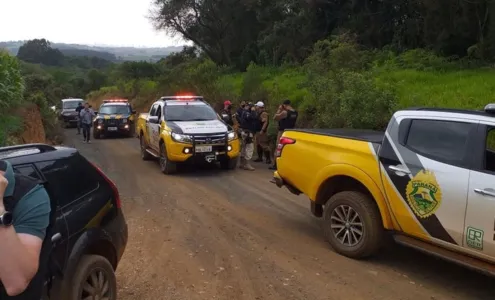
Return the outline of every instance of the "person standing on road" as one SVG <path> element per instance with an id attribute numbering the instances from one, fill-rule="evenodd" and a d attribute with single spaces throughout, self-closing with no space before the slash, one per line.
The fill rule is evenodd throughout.
<path id="1" fill-rule="evenodd" d="M 224 102 L 224 106 L 223 109 L 220 114 L 222 119 L 227 124 L 232 127 L 234 126 L 234 120 L 233 118 L 231 108 L 232 110 L 232 105 L 231 101 L 227 100 Z"/>
<path id="2" fill-rule="evenodd" d="M 50 220 L 50 199 L 45 189 L 36 179 L 15 173 L 9 162 L 0 160 L 0 195 L 3 199 L 0 203 L 0 257 L 0 299 L 13 299 L 38 300 L 42 298 L 43 287 L 46 279 L 49 257 L 51 250 L 51 244 L 45 244 L 47 232 Z"/>
<path id="3" fill-rule="evenodd" d="M 80 135 L 81 133 L 81 122 L 80 113 L 83 108 L 84 108 L 81 102 L 79 102 L 77 107 L 76 109 L 77 115 L 76 120 L 77 118 L 77 135 Z"/>
<path id="4" fill-rule="evenodd" d="M 287 99 L 283 101 L 282 105 L 280 105 L 275 115 L 273 120 L 278 121 L 278 131 L 276 143 L 277 145 L 285 129 L 292 129 L 295 127 L 298 115 L 298 113 L 291 105 L 291 101 Z M 276 159 L 274 156 L 273 160 L 273 164 L 269 169 L 276 170 L 277 168 L 276 163 Z"/>
<path id="5" fill-rule="evenodd" d="M 90 108 L 89 103 L 85 103 L 85 107 L 81 110 L 80 115 L 82 128 L 83 130 L 83 134 L 84 142 L 90 143 L 90 137 L 92 121 L 95 115 L 94 111 Z"/>
<path id="6" fill-rule="evenodd" d="M 258 114 L 257 127 L 255 138 L 258 158 L 254 162 L 263 162 L 263 154 L 266 158 L 266 163 L 271 165 L 271 157 L 270 152 L 269 141 L 267 132 L 269 123 L 269 118 L 268 114 L 265 109 L 264 102 L 260 101 L 256 103 L 257 116 Z"/>
<path id="7" fill-rule="evenodd" d="M 255 170 L 250 164 L 253 155 L 254 149 L 254 134 L 256 129 L 257 121 L 257 116 L 255 108 L 251 103 L 245 105 L 241 117 L 240 127 L 241 147 L 240 168 L 251 171 Z"/>

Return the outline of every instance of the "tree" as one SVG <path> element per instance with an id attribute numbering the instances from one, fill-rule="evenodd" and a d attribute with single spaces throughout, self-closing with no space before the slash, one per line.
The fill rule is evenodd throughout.
<path id="1" fill-rule="evenodd" d="M 17 57 L 21 60 L 32 63 L 38 63 L 50 66 L 59 66 L 63 65 L 64 59 L 64 55 L 57 49 L 52 49 L 50 42 L 44 39 L 34 39 L 27 42 L 20 47 L 18 52 Z"/>

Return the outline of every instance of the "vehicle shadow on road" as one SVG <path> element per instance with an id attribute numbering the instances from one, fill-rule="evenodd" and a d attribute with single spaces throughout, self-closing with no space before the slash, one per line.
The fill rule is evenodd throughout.
<path id="1" fill-rule="evenodd" d="M 492 299 L 495 292 L 495 288 L 493 284 L 494 279 L 488 276 L 444 260 L 423 253 L 413 249 L 390 242 L 379 255 L 370 260 L 370 263 L 384 266 L 395 270 L 405 277 L 410 279 L 411 284 L 418 284 L 418 282 L 429 282 L 431 284 L 458 291 L 462 294 L 468 293 L 471 299 Z"/>

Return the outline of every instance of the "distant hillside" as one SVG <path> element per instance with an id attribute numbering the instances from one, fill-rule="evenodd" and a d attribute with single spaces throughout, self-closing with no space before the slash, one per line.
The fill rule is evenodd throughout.
<path id="1" fill-rule="evenodd" d="M 92 46 L 75 44 L 53 43 L 52 47 L 59 49 L 64 55 L 73 56 L 93 56 L 112 61 L 138 61 L 142 60 L 151 61 L 157 61 L 173 52 L 177 52 L 182 50 L 182 46 L 177 46 L 158 48 L 145 48 L 123 47 L 114 47 Z M 9 41 L 5 42 L 0 42 L 0 48 L 4 48 L 14 55 L 16 55 L 19 48 L 26 41 Z"/>

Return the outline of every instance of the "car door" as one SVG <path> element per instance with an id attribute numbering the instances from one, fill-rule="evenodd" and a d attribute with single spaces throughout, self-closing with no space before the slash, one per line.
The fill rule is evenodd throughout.
<path id="1" fill-rule="evenodd" d="M 474 255 L 483 256 L 488 259 L 495 261 L 495 122 L 492 124 L 480 124 L 478 131 L 478 142 L 472 146 L 472 150 L 475 161 L 469 177 L 468 202 L 466 216 L 464 243 L 466 249 L 472 251 Z"/>
<path id="2" fill-rule="evenodd" d="M 149 147 L 156 150 L 154 144 L 154 130 L 153 123 L 149 122 L 149 117 L 146 122 L 147 130 L 147 140 L 148 138 L 147 144 L 148 142 Z M 156 116 L 156 112 L 157 110 L 158 104 L 153 104 L 151 108 L 148 116 L 150 117 L 152 116 Z"/>
<path id="3" fill-rule="evenodd" d="M 440 244 L 461 247 L 464 233 L 464 219 L 466 210 L 469 175 L 469 144 L 477 128 L 477 121 L 471 122 L 452 119 L 431 119 L 421 116 L 416 117 L 406 116 L 395 116 L 388 127 L 385 139 L 379 153 L 382 170 L 382 181 L 395 219 L 403 232 L 409 235 Z"/>
<path id="4" fill-rule="evenodd" d="M 62 270 L 65 268 L 67 258 L 68 240 L 68 229 L 65 217 L 58 202 L 51 198 L 53 205 L 52 209 L 56 209 L 56 222 L 53 229 L 53 233 L 51 238 L 54 246 L 53 250 L 54 256 L 53 256 L 55 261 Z M 27 164 L 21 165 L 14 166 L 14 170 L 19 173 L 28 176 L 44 181 L 46 180 L 35 166 L 31 164 Z M 49 192 L 50 196 L 54 196 L 50 189 L 49 183 L 46 187 L 48 192 Z"/>
<path id="5" fill-rule="evenodd" d="M 150 125 L 152 129 L 151 134 L 153 142 L 153 150 L 159 151 L 160 130 L 161 126 L 162 108 L 162 107 L 159 103 L 156 108 L 155 115 L 158 119 L 158 123 L 150 123 Z"/>

